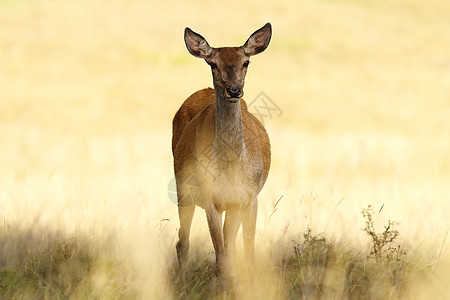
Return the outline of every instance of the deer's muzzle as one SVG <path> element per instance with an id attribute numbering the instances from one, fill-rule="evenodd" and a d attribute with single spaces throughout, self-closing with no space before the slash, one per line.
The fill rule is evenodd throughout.
<path id="1" fill-rule="evenodd" d="M 227 87 L 225 91 L 226 97 L 230 99 L 237 99 L 235 102 L 242 97 L 243 94 L 242 89 L 241 87 L 231 88 L 233 87 Z"/>

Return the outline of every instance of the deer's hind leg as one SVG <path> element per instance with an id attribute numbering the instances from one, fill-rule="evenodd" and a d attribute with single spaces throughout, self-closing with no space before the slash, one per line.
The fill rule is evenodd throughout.
<path id="1" fill-rule="evenodd" d="M 177 187 L 178 205 L 178 210 L 180 222 L 179 239 L 176 246 L 178 259 L 180 268 L 181 270 L 185 265 L 188 257 L 189 245 L 189 238 L 192 221 L 196 205 L 203 200 L 204 196 L 203 195 L 204 193 L 200 182 L 194 173 L 184 171 L 175 174 Z"/>

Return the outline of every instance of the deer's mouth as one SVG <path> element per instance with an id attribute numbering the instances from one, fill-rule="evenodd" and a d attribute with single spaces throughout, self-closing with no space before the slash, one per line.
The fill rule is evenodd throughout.
<path id="1" fill-rule="evenodd" d="M 240 99 L 241 98 L 229 97 L 224 98 L 229 102 L 234 103 L 238 102 Z"/>

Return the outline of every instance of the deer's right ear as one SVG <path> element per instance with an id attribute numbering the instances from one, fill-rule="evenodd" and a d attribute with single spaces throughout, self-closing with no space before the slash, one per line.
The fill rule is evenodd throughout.
<path id="1" fill-rule="evenodd" d="M 188 50 L 193 56 L 205 59 L 210 57 L 211 54 L 213 49 L 210 47 L 205 38 L 191 30 L 190 28 L 186 28 L 184 34 L 184 38 L 186 46 Z"/>

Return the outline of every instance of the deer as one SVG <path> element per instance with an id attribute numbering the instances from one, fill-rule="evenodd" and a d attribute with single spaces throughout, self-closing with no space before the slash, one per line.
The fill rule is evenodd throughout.
<path id="1" fill-rule="evenodd" d="M 236 236 L 242 222 L 243 238 L 246 259 L 250 262 L 254 261 L 254 249 L 257 214 L 257 196 L 263 187 L 268 176 L 271 160 L 271 153 L 269 137 L 261 121 L 248 111 L 247 105 L 243 98 L 243 88 L 251 56 L 261 53 L 268 47 L 272 33 L 271 23 L 267 23 L 251 35 L 243 46 L 212 48 L 204 37 L 187 27 L 184 32 L 184 41 L 188 51 L 195 57 L 204 59 L 211 69 L 214 89 L 206 88 L 196 92 L 186 99 L 174 116 L 173 123 L 172 149 L 174 161 L 174 170 L 177 189 L 178 211 L 180 225 L 176 249 L 180 273 L 184 271 L 188 255 L 190 230 L 196 205 L 204 209 L 216 258 L 215 271 L 216 275 L 229 274 L 233 276 L 233 266 Z M 225 211 L 225 219 L 222 227 L 222 215 Z"/>

